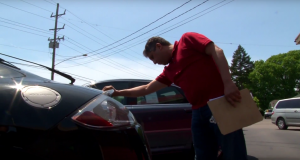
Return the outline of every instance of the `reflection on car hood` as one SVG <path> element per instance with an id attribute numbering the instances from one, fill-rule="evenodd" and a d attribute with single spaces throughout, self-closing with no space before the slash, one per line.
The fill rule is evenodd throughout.
<path id="1" fill-rule="evenodd" d="M 25 71 L 21 70 L 14 69 L 0 64 L 0 71 L 0 75 L 4 75 L 4 72 L 1 72 L 8 68 L 17 74 L 10 74 L 10 78 L 8 76 L 0 78 L 0 125 L 7 125 L 18 126 L 37 129 L 46 130 L 50 128 L 56 124 L 65 117 L 73 113 L 77 109 L 90 100 L 96 96 L 103 93 L 102 91 L 90 88 L 72 85 L 68 84 L 56 83 L 55 82 L 38 76 Z M 22 89 L 31 86 L 42 86 L 43 88 L 47 88 L 54 91 L 60 95 L 60 100 L 51 109 L 45 108 L 40 108 L 24 101 L 27 99 L 22 98 Z M 45 104 L 47 100 L 41 100 L 37 99 L 32 101 L 33 103 L 40 102 Z M 33 94 L 45 94 L 43 93 L 30 93 Z M 33 90 L 33 92 L 39 92 L 39 90 Z"/>

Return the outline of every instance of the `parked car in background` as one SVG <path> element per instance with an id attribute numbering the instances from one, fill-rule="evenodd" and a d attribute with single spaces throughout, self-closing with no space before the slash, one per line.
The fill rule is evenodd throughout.
<path id="1" fill-rule="evenodd" d="M 0 143 L 1 157 L 9 159 L 86 159 L 113 160 L 119 159 L 142 160 L 150 160 L 149 147 L 143 131 L 141 127 L 136 121 L 132 113 L 116 100 L 105 95 L 100 90 L 69 84 L 58 83 L 38 76 L 23 70 L 0 58 Z M 68 77 L 74 82 L 71 76 Z"/>
<path id="2" fill-rule="evenodd" d="M 266 111 L 265 109 L 264 116 L 265 120 L 266 118 L 271 117 L 273 110 L 271 109 L 267 109 Z"/>
<path id="3" fill-rule="evenodd" d="M 178 86 L 172 85 L 155 92 L 142 97 L 132 98 L 120 96 L 113 97 L 127 107 L 131 112 L 132 112 L 139 124 L 141 124 L 143 127 L 151 149 L 152 153 L 156 153 L 170 151 L 180 151 L 185 150 L 193 152 L 192 136 L 191 131 L 191 122 L 192 114 L 191 104 L 187 100 L 182 90 Z M 118 90 L 126 89 L 139 86 L 148 84 L 151 80 L 125 79 L 118 79 L 116 80 L 110 80 L 98 82 L 94 84 L 90 84 L 86 86 L 102 90 L 104 86 L 112 85 Z"/>
<path id="4" fill-rule="evenodd" d="M 271 117 L 272 123 L 278 126 L 278 128 L 282 130 L 286 129 L 290 126 L 300 126 L 300 98 L 289 98 L 291 99 L 287 99 L 279 100 L 274 107 L 272 116 Z"/>

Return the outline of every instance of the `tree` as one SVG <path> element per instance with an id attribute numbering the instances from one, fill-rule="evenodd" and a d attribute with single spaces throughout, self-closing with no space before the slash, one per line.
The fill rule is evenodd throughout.
<path id="1" fill-rule="evenodd" d="M 232 79 L 235 83 L 239 89 L 244 89 L 246 84 L 249 84 L 250 82 L 248 77 L 249 75 L 253 70 L 254 64 L 250 57 L 246 52 L 244 48 L 243 48 L 240 44 L 235 52 L 234 51 L 232 62 L 230 68 Z"/>
<path id="2" fill-rule="evenodd" d="M 287 53 L 280 54 L 272 56 L 265 61 L 261 60 L 254 62 L 255 69 L 250 73 L 249 78 L 250 82 L 247 86 L 252 92 L 254 96 L 258 98 L 259 102 L 260 108 L 264 109 L 268 108 L 269 104 L 272 100 L 279 99 L 290 98 L 296 95 L 299 89 L 300 71 L 300 49 L 295 51 L 290 51 Z"/>

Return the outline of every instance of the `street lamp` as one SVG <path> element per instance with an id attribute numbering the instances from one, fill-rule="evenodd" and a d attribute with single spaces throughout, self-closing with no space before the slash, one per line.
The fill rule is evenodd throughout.
<path id="1" fill-rule="evenodd" d="M 54 68 L 54 67 L 63 62 L 71 59 L 83 56 L 87 56 L 87 54 L 84 54 L 80 55 L 68 58 L 59 62 L 60 63 L 55 63 L 57 64 L 53 65 L 53 70 Z M 52 74 L 53 78 L 52 80 L 54 80 L 54 73 L 52 70 Z"/>

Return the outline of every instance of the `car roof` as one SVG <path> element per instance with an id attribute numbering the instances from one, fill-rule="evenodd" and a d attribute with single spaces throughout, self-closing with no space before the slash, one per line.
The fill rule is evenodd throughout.
<path id="1" fill-rule="evenodd" d="M 282 101 L 291 100 L 296 99 L 300 99 L 300 97 L 294 97 L 292 98 L 282 99 L 277 102 Z"/>
<path id="2" fill-rule="evenodd" d="M 125 81 L 132 82 L 148 82 L 148 83 L 154 80 L 144 79 L 110 79 L 108 80 L 98 81 L 92 84 L 91 83 L 82 85 L 84 86 L 88 86 L 93 85 L 98 83 L 113 82 L 125 82 L 123 81 L 127 82 Z M 171 85 L 179 88 L 181 88 L 173 83 Z"/>
<path id="3" fill-rule="evenodd" d="M 153 80 L 143 79 L 112 79 L 108 80 L 98 81 L 96 83 L 113 82 L 123 81 L 124 83 L 124 81 L 133 82 L 131 81 L 138 82 L 150 82 Z"/>
<path id="4" fill-rule="evenodd" d="M 300 97 L 295 97 L 286 99 L 277 100 L 279 101 L 275 104 L 274 109 L 277 108 L 278 103 L 284 101 L 298 99 L 300 99 Z"/>

